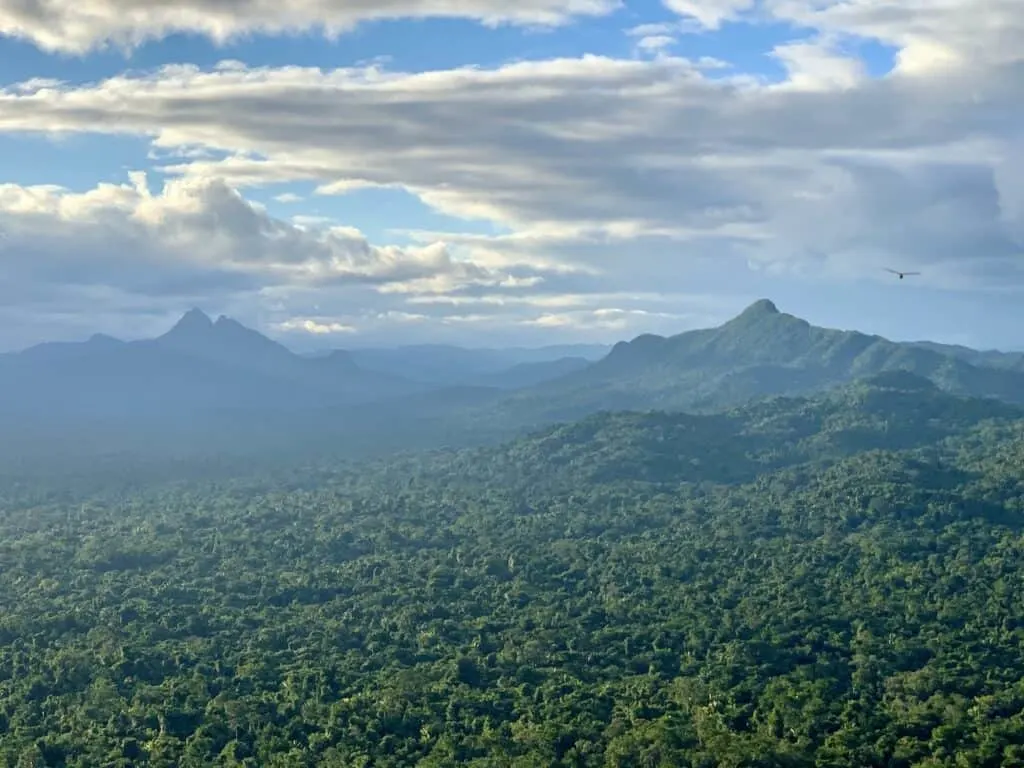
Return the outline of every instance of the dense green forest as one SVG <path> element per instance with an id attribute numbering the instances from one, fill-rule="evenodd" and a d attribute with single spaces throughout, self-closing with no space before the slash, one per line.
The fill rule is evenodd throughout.
<path id="1" fill-rule="evenodd" d="M 713 415 L 602 413 L 495 447 L 408 457 L 372 465 L 287 467 L 227 479 L 211 472 L 178 482 L 101 482 L 104 472 L 63 479 L 8 475 L 0 487 L 0 761 L 12 766 L 706 766 L 1024 766 L 1024 422 L 1012 405 L 948 396 L 912 375 L 888 374 L 828 395 L 772 400 Z"/>
<path id="2" fill-rule="evenodd" d="M 625 410 L 655 409 L 711 412 L 742 405 L 752 399 L 773 395 L 805 395 L 848 384 L 859 378 L 899 371 L 925 376 L 949 392 L 966 396 L 993 397 L 1024 406 L 1024 365 L 1020 355 L 983 352 L 935 344 L 899 343 L 864 333 L 815 326 L 801 318 L 779 311 L 773 302 L 761 299 L 723 325 L 665 337 L 648 334 L 617 344 L 608 355 L 584 369 L 523 389 L 490 406 L 496 420 L 569 420 L 600 409 Z"/>

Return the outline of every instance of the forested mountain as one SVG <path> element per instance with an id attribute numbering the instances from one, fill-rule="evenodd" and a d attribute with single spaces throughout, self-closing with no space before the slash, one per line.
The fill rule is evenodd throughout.
<path id="1" fill-rule="evenodd" d="M 493 447 L 348 468 L 255 470 L 249 478 L 49 492 L 50 477 L 0 485 L 0 761 L 10 766 L 331 766 L 626 767 L 883 766 L 1008 766 L 1024 762 L 1024 422 L 1012 405 L 951 396 L 912 374 L 888 373 L 824 396 L 775 399 L 712 415 L 602 413 Z"/>
<path id="2" fill-rule="evenodd" d="M 1014 424 L 1024 417 L 1024 409 L 993 399 L 965 398 L 942 391 L 928 379 L 907 372 L 893 371 L 866 378 L 847 386 L 811 397 L 779 397 L 752 403 L 717 414 L 691 414 L 675 412 L 599 412 L 577 421 L 544 428 L 519 440 L 490 448 L 462 451 L 455 460 L 446 452 L 429 463 L 417 455 L 402 463 L 387 459 L 393 473 L 415 474 L 423 466 L 433 476 L 454 466 L 453 481 L 535 486 L 540 483 L 564 489 L 620 480 L 675 484 L 685 481 L 744 482 L 764 472 L 805 463 L 825 462 L 875 449 L 900 450 L 930 445 L 982 425 Z"/>
<path id="3" fill-rule="evenodd" d="M 892 342 L 877 336 L 817 327 L 802 319 L 780 312 L 772 302 L 762 299 L 722 326 L 665 337 L 646 335 L 616 345 L 606 357 L 583 370 L 514 394 L 504 402 L 498 417 L 538 421 L 573 419 L 597 410 L 634 410 L 651 409 L 716 411 L 769 395 L 791 395 L 823 390 L 884 371 L 903 370 L 929 378 L 948 391 L 959 394 L 992 397 L 1024 405 L 1024 370 L 1003 358 L 984 353 L 968 357 L 961 348 Z"/>

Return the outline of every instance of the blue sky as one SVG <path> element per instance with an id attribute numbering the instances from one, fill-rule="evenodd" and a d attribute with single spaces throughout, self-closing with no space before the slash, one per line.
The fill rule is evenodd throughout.
<path id="1" fill-rule="evenodd" d="M 594 54 L 627 57 L 634 55 L 636 38 L 624 33 L 642 25 L 676 25 L 679 40 L 672 52 L 695 58 L 709 56 L 729 62 L 741 70 L 779 79 L 785 73 L 770 56 L 773 46 L 814 36 L 815 31 L 792 23 L 744 19 L 725 23 L 712 34 L 685 30 L 685 19 L 652 0 L 637 0 L 606 16 L 583 18 L 563 27 L 541 29 L 507 25 L 489 28 L 471 20 L 430 18 L 367 23 L 333 41 L 314 31 L 285 35 L 248 35 L 221 45 L 200 34 L 177 33 L 124 52 L 112 46 L 85 56 L 53 55 L 27 41 L 14 38 L 0 39 L 0 58 L 4 63 L 0 76 L 4 85 L 39 77 L 82 83 L 118 75 L 127 70 L 151 70 L 164 65 L 190 62 L 206 69 L 225 59 L 234 59 L 256 66 L 348 67 L 386 57 L 394 68 L 404 71 L 427 71 L 471 65 L 491 68 L 518 59 L 538 60 Z M 850 41 L 877 74 L 882 74 L 892 67 L 892 50 L 871 40 Z"/>
<path id="2" fill-rule="evenodd" d="M 471 344 L 606 341 L 721 322 L 762 295 L 818 324 L 860 328 L 897 338 L 933 338 L 977 345 L 1024 348 L 1019 290 L 1024 236 L 1024 185 L 1019 163 L 1023 115 L 1016 32 L 1022 21 L 1003 0 L 952 3 L 928 13 L 912 4 L 887 14 L 868 1 L 704 2 L 695 18 L 687 1 L 528 0 L 512 6 L 489 0 L 466 2 L 465 18 L 433 18 L 431 0 L 391 0 L 383 4 L 302 0 L 280 17 L 247 0 L 228 11 L 200 0 L 171 4 L 167 16 L 132 12 L 143 0 L 60 0 L 38 19 L 10 0 L 0 0 L 0 229 L 0 275 L 9 288 L 0 298 L 0 349 L 103 331 L 124 337 L 158 332 L 192 304 L 236 317 L 299 347 L 438 340 Z M 883 267 L 922 270 L 920 279 L 893 284 Z M 342 18 L 352 27 L 331 39 L 320 29 Z M 235 34 L 217 41 L 210 32 L 216 25 Z M 281 21 L 303 29 L 275 33 Z"/>

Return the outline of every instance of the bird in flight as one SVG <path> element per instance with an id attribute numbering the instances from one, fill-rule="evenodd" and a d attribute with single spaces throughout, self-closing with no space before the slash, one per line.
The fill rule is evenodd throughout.
<path id="1" fill-rule="evenodd" d="M 920 272 L 903 272 L 887 268 L 886 267 L 886 271 L 887 271 L 898 276 L 899 279 L 901 280 L 906 276 L 920 275 Z"/>

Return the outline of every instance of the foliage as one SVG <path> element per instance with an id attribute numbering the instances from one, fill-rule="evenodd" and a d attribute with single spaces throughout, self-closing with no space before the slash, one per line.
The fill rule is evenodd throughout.
<path id="1" fill-rule="evenodd" d="M 404 463 L 284 471 L 242 479 L 88 486 L 48 493 L 43 478 L 4 485 L 0 504 L 0 764 L 12 766 L 702 766 L 1002 766 L 1024 761 L 1024 474 L 1024 430 L 997 404 L 951 398 L 910 379 L 883 379 L 827 398 L 778 400 L 710 418 L 663 414 L 604 414 L 496 448 L 407 459 Z"/>
<path id="2" fill-rule="evenodd" d="M 721 327 L 691 331 L 668 337 L 646 335 L 616 345 L 607 357 L 579 372 L 512 395 L 492 410 L 503 419 L 570 420 L 598 410 L 637 410 L 650 409 L 712 412 L 738 406 L 754 398 L 779 395 L 804 395 L 850 384 L 854 380 L 890 372 L 906 372 L 930 379 L 946 391 L 960 395 L 997 398 L 1024 406 L 1024 366 L 1015 355 L 977 352 L 954 347 L 893 342 L 877 336 L 814 326 L 802 319 L 781 312 L 769 301 L 761 300 Z"/>

